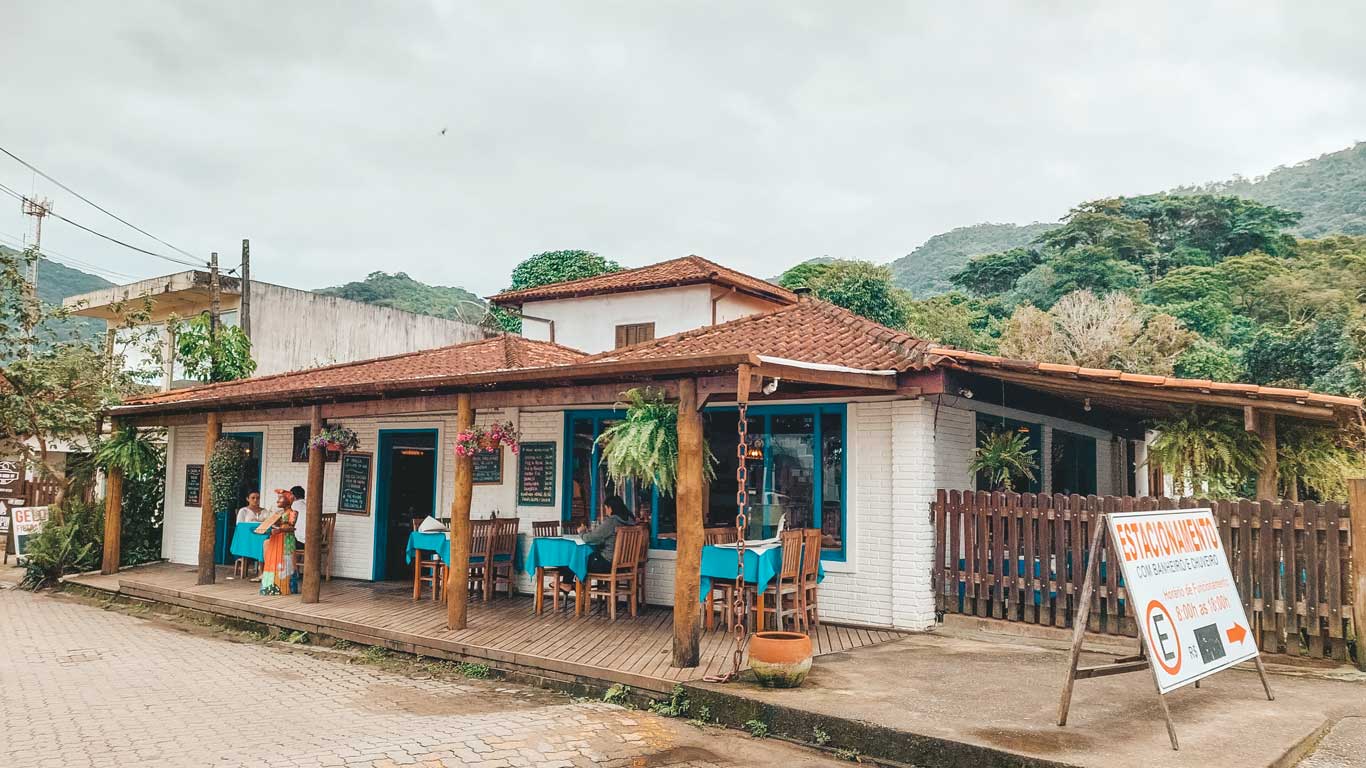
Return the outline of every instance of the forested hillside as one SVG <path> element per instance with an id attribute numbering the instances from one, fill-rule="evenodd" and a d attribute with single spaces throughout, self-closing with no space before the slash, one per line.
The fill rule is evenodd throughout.
<path id="1" fill-rule="evenodd" d="M 1173 194 L 1211 193 L 1235 195 L 1300 213 L 1302 217 L 1292 231 L 1304 237 L 1318 237 L 1328 234 L 1366 235 L 1366 141 L 1352 147 L 1291 166 L 1277 168 L 1265 176 L 1253 179 L 1236 178 L 1232 180 L 1173 190 Z"/>
<path id="2" fill-rule="evenodd" d="M 1302 388 L 1339 394 L 1362 393 L 1366 313 L 1366 237 L 1337 236 L 1299 240 L 1291 234 L 1300 214 L 1236 197 L 1155 195 L 1094 201 L 1078 206 L 1063 224 L 1027 246 L 975 257 L 951 279 L 960 291 L 909 303 L 912 330 L 950 344 L 1021 358 L 1141 372 Z"/>
<path id="3" fill-rule="evenodd" d="M 389 273 L 378 271 L 370 273 L 364 281 L 354 281 L 338 286 L 316 289 L 318 293 L 429 315 L 453 319 L 464 319 L 477 323 L 484 314 L 483 301 L 476 295 L 460 287 L 451 286 L 429 285 L 413 279 L 405 273 Z"/>
<path id="4" fill-rule="evenodd" d="M 38 296 L 43 302 L 59 306 L 66 297 L 88 292 L 112 285 L 108 280 L 41 257 L 38 266 Z M 87 339 L 102 338 L 106 324 L 100 320 L 75 317 L 51 322 L 50 327 L 61 336 L 68 337 L 74 334 Z M 18 253 L 14 250 L 0 245 L 0 251 L 12 255 Z"/>
<path id="5" fill-rule="evenodd" d="M 934 236 L 908 254 L 889 263 L 897 285 L 910 291 L 913 296 L 922 297 L 946 292 L 952 288 L 949 277 L 961 269 L 972 256 L 1024 246 L 1057 224 L 1037 223 L 1025 225 L 983 223 L 956 229 Z"/>

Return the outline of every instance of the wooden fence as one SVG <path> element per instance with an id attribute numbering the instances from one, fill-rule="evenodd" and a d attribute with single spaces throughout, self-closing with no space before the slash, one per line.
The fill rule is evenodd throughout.
<path id="1" fill-rule="evenodd" d="M 1101 513 L 1159 509 L 1209 507 L 1214 511 L 1224 548 L 1249 620 L 1263 651 L 1342 660 L 1355 653 L 1350 518 L 1346 504 L 1262 500 L 1213 501 L 1204 499 L 1023 494 L 940 490 L 932 509 L 936 535 L 934 583 L 938 611 L 1057 627 L 1071 627 L 1085 574 L 1091 531 Z M 1136 630 L 1117 562 L 1111 564 L 1108 549 L 1102 556 L 1088 630 L 1136 637 Z"/>

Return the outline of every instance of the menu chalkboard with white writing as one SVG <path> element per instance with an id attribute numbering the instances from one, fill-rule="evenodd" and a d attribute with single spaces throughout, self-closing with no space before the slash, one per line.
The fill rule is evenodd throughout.
<path id="1" fill-rule="evenodd" d="M 540 442 L 528 443 L 524 442 L 519 446 L 518 461 L 518 504 L 529 506 L 554 506 L 555 484 L 556 443 L 552 442 Z"/>
<path id="2" fill-rule="evenodd" d="M 341 455 L 339 491 L 337 509 L 339 513 L 360 514 L 368 514 L 370 508 L 371 486 L 372 452 L 349 452 Z"/>
<path id="3" fill-rule="evenodd" d="M 480 485 L 502 484 L 503 460 L 503 446 L 498 446 L 495 450 L 484 452 L 477 452 L 472 455 L 473 475 L 473 484 Z"/>
<path id="4" fill-rule="evenodd" d="M 202 507 L 202 491 L 204 468 L 203 464 L 187 464 L 185 470 L 184 501 L 184 507 Z"/>

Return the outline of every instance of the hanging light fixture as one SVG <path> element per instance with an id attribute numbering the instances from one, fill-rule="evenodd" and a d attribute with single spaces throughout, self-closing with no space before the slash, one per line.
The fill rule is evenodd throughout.
<path id="1" fill-rule="evenodd" d="M 762 461 L 764 458 L 764 454 L 762 437 L 758 436 L 751 437 L 746 445 L 745 456 L 746 461 Z"/>

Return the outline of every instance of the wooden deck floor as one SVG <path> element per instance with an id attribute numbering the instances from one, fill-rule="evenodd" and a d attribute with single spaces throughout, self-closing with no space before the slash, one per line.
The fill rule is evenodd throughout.
<path id="1" fill-rule="evenodd" d="M 533 615 L 530 598 L 499 599 L 490 604 L 470 603 L 467 630 L 446 630 L 444 606 L 430 600 L 412 601 L 410 583 L 393 582 L 376 583 L 337 579 L 324 583 L 321 602 L 305 606 L 298 596 L 260 596 L 254 583 L 226 579 L 231 569 L 220 569 L 216 585 L 197 586 L 195 569 L 185 565 L 160 564 L 131 569 L 113 576 L 83 576 L 72 580 L 88 587 L 244 619 L 432 656 L 484 661 L 492 666 L 541 674 L 560 679 L 583 678 L 667 693 L 674 684 L 725 671 L 731 661 L 731 637 L 722 629 L 704 633 L 701 646 L 702 665 L 694 669 L 671 668 L 671 609 L 651 606 L 638 617 L 610 621 L 600 611 L 576 619 L 571 606 L 557 614 L 548 607 L 542 616 Z M 893 641 L 901 637 L 897 632 L 823 624 L 812 633 L 816 656 Z"/>

